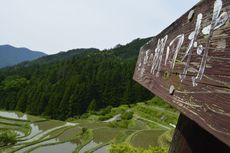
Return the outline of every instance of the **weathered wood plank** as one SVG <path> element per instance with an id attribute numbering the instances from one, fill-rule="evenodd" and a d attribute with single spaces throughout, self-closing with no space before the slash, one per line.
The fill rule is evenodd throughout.
<path id="1" fill-rule="evenodd" d="M 174 136 L 172 142 L 170 146 L 169 153 L 226 153 L 230 152 L 230 148 L 225 144 L 220 141 L 212 135 L 203 129 L 194 122 L 185 116 L 181 114 L 179 118 L 177 126 L 175 130 Z"/>
<path id="2" fill-rule="evenodd" d="M 230 146 L 230 0 L 205 0 L 200 2 L 176 21 L 145 45 L 141 48 L 134 75 L 134 79 L 155 94 L 161 97 L 184 114 L 225 143 Z M 170 93 L 170 88 L 173 91 Z"/>

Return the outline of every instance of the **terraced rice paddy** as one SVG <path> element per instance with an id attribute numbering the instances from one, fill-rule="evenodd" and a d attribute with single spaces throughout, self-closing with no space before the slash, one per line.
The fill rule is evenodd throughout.
<path id="1" fill-rule="evenodd" d="M 33 151 L 34 153 L 37 149 L 41 150 L 42 146 L 50 147 L 55 148 L 56 144 L 57 144 L 57 148 L 59 148 L 69 146 L 70 143 L 74 145 L 73 150 L 69 152 L 71 152 L 75 149 L 78 144 L 76 143 L 68 142 L 77 139 L 80 134 L 81 128 L 77 127 L 77 123 L 73 123 L 65 122 L 54 120 L 46 120 L 46 119 L 29 115 L 20 113 L 0 111 L 0 130 L 3 129 L 11 129 L 17 132 L 18 134 L 17 138 L 17 142 L 16 144 L 12 146 L 4 147 L 0 148 L 0 152 L 7 152 L 12 153 L 10 152 L 20 153 L 29 152 Z M 51 145 L 52 143 L 52 146 L 48 146 L 46 145 Z M 78 141 L 72 141 L 75 142 L 80 142 Z M 66 147 L 69 148 L 71 147 Z"/>
<path id="2" fill-rule="evenodd" d="M 49 153 L 53 152 L 58 153 L 73 152 L 75 150 L 76 146 L 76 144 L 70 142 L 66 142 L 64 143 L 53 145 L 42 147 L 39 148 L 31 152 L 32 153 Z"/>
<path id="3" fill-rule="evenodd" d="M 0 130 L 7 129 L 11 129 L 17 132 L 17 142 L 15 145 L 4 147 L 0 147 L 0 152 L 9 153 L 73 153 L 71 152 L 78 153 L 108 153 L 108 149 L 110 148 L 110 144 L 115 143 L 128 143 L 136 147 L 148 148 L 150 146 L 156 146 L 165 143 L 162 141 L 158 141 L 161 135 L 170 129 L 173 129 L 168 124 L 168 119 L 177 117 L 177 114 L 165 111 L 167 114 L 163 114 L 164 122 L 159 122 L 159 119 L 155 120 L 150 120 L 153 119 L 147 115 L 151 107 L 147 107 L 143 104 L 135 108 L 130 108 L 130 110 L 135 112 L 131 121 L 132 126 L 127 128 L 115 127 L 111 127 L 110 122 L 105 122 L 97 120 L 92 120 L 88 118 L 82 119 L 77 119 L 72 122 L 67 122 L 55 120 L 50 120 L 40 117 L 25 114 L 18 112 L 12 112 L 0 111 Z M 159 111 L 164 111 L 154 108 L 154 112 Z M 120 112 L 114 115 L 114 116 L 120 113 Z M 112 122 L 118 122 L 116 121 L 111 121 Z"/>
<path id="4" fill-rule="evenodd" d="M 130 141 L 130 142 L 134 147 L 138 147 L 145 148 L 147 149 L 150 146 L 157 146 L 158 144 L 157 142 L 160 135 L 161 135 L 166 131 L 164 130 L 145 130 L 138 132 L 134 135 L 133 136 Z M 147 142 L 149 143 L 146 143 Z"/>

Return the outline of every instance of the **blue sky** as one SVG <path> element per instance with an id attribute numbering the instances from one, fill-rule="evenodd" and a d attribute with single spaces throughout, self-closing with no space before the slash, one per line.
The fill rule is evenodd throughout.
<path id="1" fill-rule="evenodd" d="M 57 52 L 75 48 L 86 48 L 93 47 L 101 49 L 110 48 L 114 47 L 117 44 L 125 44 L 136 38 L 143 38 L 156 35 L 182 15 L 200 0 L 117 0 L 0 0 L 0 17 L 1 21 L 0 28 L 0 44 L 10 44 L 19 47 L 26 47 L 34 50 L 43 51 L 49 54 L 57 53 Z"/>

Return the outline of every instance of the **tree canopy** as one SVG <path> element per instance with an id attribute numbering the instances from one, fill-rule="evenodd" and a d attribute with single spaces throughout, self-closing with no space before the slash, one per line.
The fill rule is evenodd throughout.
<path id="1" fill-rule="evenodd" d="M 149 99 L 152 97 L 152 94 L 136 83 L 132 79 L 138 52 L 140 47 L 150 39 L 137 39 L 132 42 L 123 46 L 120 45 L 113 49 L 101 51 L 96 49 L 72 50 L 66 53 L 60 53 L 55 55 L 44 57 L 35 61 L 23 63 L 18 65 L 0 70 L 0 107 L 5 109 L 16 110 L 33 114 L 34 115 L 45 115 L 57 119 L 65 119 L 69 117 L 78 116 L 84 113 L 109 106 L 117 106 L 121 104 L 129 104 Z"/>

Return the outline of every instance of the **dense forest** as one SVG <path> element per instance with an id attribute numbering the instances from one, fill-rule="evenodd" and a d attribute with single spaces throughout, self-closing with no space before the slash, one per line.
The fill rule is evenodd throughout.
<path id="1" fill-rule="evenodd" d="M 137 39 L 126 45 L 118 45 L 111 49 L 101 51 L 97 49 L 77 49 L 66 52 L 62 52 L 56 55 L 46 56 L 31 62 L 25 62 L 15 66 L 6 68 L 0 70 L 0 105 L 1 109 L 16 110 L 36 115 L 42 115 L 57 119 L 65 119 L 69 117 L 78 116 L 89 111 L 92 111 L 109 106 L 117 106 L 121 104 L 130 104 L 146 100 L 151 98 L 152 94 L 136 83 L 132 79 L 133 74 L 139 50 L 141 46 L 152 38 L 148 38 L 146 39 Z"/>

